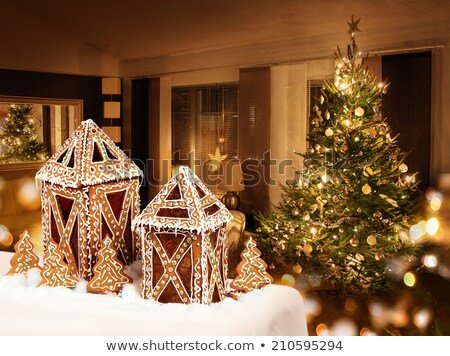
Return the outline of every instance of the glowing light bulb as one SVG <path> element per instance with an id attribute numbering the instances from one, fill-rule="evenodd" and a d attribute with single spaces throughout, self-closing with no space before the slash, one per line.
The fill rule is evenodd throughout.
<path id="1" fill-rule="evenodd" d="M 311 231 L 311 234 L 315 235 L 317 233 L 317 229 L 314 227 L 312 227 L 310 231 Z"/>
<path id="2" fill-rule="evenodd" d="M 430 204 L 430 206 L 432 210 L 436 211 L 440 209 L 442 204 L 441 198 L 440 200 L 439 197 L 435 196 L 431 199 Z"/>
<path id="3" fill-rule="evenodd" d="M 428 234 L 432 236 L 436 234 L 439 228 L 439 221 L 435 218 L 430 218 L 426 223 L 426 231 Z"/>
<path id="4" fill-rule="evenodd" d="M 292 287 L 295 285 L 295 279 L 292 275 L 288 274 L 286 274 L 282 276 L 281 283 L 284 285 Z"/>
<path id="5" fill-rule="evenodd" d="M 349 85 L 348 84 L 343 82 L 344 83 L 341 83 L 339 87 L 340 87 L 341 90 L 344 90 L 348 89 Z"/>
<path id="6" fill-rule="evenodd" d="M 437 267 L 438 263 L 438 260 L 436 256 L 434 255 L 424 255 L 422 258 L 422 263 L 428 268 L 433 268 Z"/>
<path id="7" fill-rule="evenodd" d="M 414 286 L 416 282 L 416 278 L 413 272 L 407 272 L 404 276 L 403 280 L 406 286 L 412 287 Z"/>
<path id="8" fill-rule="evenodd" d="M 324 183 L 326 183 L 330 181 L 331 180 L 329 176 L 327 174 L 323 174 L 321 178 Z"/>
<path id="9" fill-rule="evenodd" d="M 0 224 L 0 244 L 4 245 L 5 246 L 9 246 L 11 245 L 13 241 L 13 237 L 6 226 Z"/>
<path id="10" fill-rule="evenodd" d="M 426 308 L 423 308 L 416 312 L 413 317 L 413 322 L 418 328 L 422 328 L 422 329 L 427 327 L 431 321 L 432 317 L 432 314 L 430 310 Z"/>
<path id="11" fill-rule="evenodd" d="M 316 328 L 316 334 L 319 336 L 328 336 L 330 335 L 329 332 L 327 325 L 323 323 L 320 323 Z"/>
<path id="12" fill-rule="evenodd" d="M 320 303 L 316 299 L 312 298 L 307 298 L 305 302 L 305 311 L 307 316 L 309 315 L 318 316 L 320 315 L 322 311 L 322 307 Z"/>
<path id="13" fill-rule="evenodd" d="M 421 232 L 421 234 L 422 236 L 426 234 L 427 232 L 427 222 L 422 220 L 423 221 L 421 221 L 417 224 Z"/>
<path id="14" fill-rule="evenodd" d="M 422 233 L 420 227 L 416 224 L 412 226 L 411 227 L 409 233 L 412 240 L 418 240 L 422 235 Z"/>

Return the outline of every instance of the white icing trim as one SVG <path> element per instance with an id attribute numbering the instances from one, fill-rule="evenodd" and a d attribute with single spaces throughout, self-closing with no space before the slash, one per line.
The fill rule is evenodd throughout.
<path id="1" fill-rule="evenodd" d="M 215 230 L 218 226 L 228 223 L 233 217 L 226 207 L 214 196 L 188 166 L 182 166 L 177 173 L 161 190 L 147 206 L 140 215 L 133 220 L 132 227 L 133 231 L 138 226 L 149 226 L 158 229 L 167 228 L 185 230 L 200 234 L 209 230 Z M 188 210 L 188 218 L 179 218 L 167 216 L 158 216 L 158 212 L 160 208 L 180 208 Z M 177 184 L 179 187 L 182 198 L 175 200 L 167 200 L 168 195 Z M 214 205 L 218 206 L 218 211 L 213 214 L 209 215 L 205 213 L 204 209 Z M 196 185 L 205 193 L 205 197 L 200 197 L 195 187 Z M 180 201 L 184 205 L 179 205 Z"/>
<path id="2" fill-rule="evenodd" d="M 47 162 L 36 174 L 36 179 L 67 187 L 78 188 L 84 186 L 88 186 L 110 182 L 127 180 L 144 176 L 142 172 L 125 154 L 91 119 L 82 122 L 81 124 Z M 100 141 L 100 145 L 106 151 L 105 144 L 118 158 L 113 160 L 98 162 L 92 162 L 91 152 L 93 149 L 94 141 Z M 63 151 L 71 147 L 75 148 L 74 167 L 70 168 L 63 164 L 56 162 Z M 109 171 L 105 168 L 109 163 L 115 167 Z"/>

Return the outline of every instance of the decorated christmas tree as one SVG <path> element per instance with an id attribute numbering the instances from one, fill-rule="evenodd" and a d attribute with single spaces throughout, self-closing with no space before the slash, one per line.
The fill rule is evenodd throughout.
<path id="1" fill-rule="evenodd" d="M 261 253 L 252 237 L 249 237 L 245 244 L 245 247 L 241 254 L 242 259 L 236 269 L 238 274 L 234 280 L 230 284 L 230 288 L 234 291 L 246 292 L 263 287 L 265 285 L 270 284 L 273 280 L 271 276 L 266 272 L 267 265 L 261 257 Z"/>
<path id="2" fill-rule="evenodd" d="M 19 241 L 14 245 L 15 253 L 10 261 L 11 265 L 11 269 L 8 271 L 7 275 L 18 274 L 26 274 L 30 268 L 41 268 L 38 266 L 39 260 L 38 256 L 34 253 L 33 249 L 34 247 L 30 240 L 30 235 L 26 229 L 19 237 Z"/>
<path id="3" fill-rule="evenodd" d="M 48 154 L 47 148 L 45 142 L 39 142 L 37 138 L 35 126 L 33 122 L 33 110 L 32 106 L 24 104 L 15 104 L 10 106 L 5 124 L 0 135 L 0 142 L 2 146 L 2 153 L 0 161 L 4 163 L 15 163 L 19 162 L 43 160 L 47 158 Z"/>
<path id="4" fill-rule="evenodd" d="M 52 287 L 63 286 L 68 288 L 72 288 L 76 286 L 78 282 L 78 279 L 70 273 L 70 269 L 68 265 L 64 260 L 64 256 L 62 252 L 54 241 L 50 239 L 44 255 L 44 265 L 43 269 L 41 273 L 42 278 L 43 278 L 39 286 L 48 286 Z"/>
<path id="5" fill-rule="evenodd" d="M 304 161 L 296 184 L 283 186 L 282 201 L 272 215 L 259 215 L 258 243 L 266 261 L 281 270 L 307 273 L 311 285 L 332 284 L 357 292 L 381 290 L 389 286 L 393 276 L 393 266 L 410 257 L 415 252 L 408 233 L 416 203 L 413 198 L 416 189 L 415 174 L 407 175 L 408 166 L 404 163 L 407 154 L 400 149 L 381 110 L 382 95 L 386 93 L 388 84 L 384 82 L 377 84 L 372 73 L 365 63 L 367 57 L 362 57 L 358 49 L 355 38 L 359 21 L 352 19 L 349 25 L 350 43 L 347 48 L 347 54 L 343 55 L 338 47 L 335 60 L 335 80 L 325 81 L 314 110 L 310 134 L 308 138 L 309 148 L 303 155 Z"/>
<path id="6" fill-rule="evenodd" d="M 94 293 L 116 293 L 120 292 L 124 284 L 132 282 L 132 278 L 127 275 L 124 271 L 124 266 L 117 257 L 117 253 L 113 246 L 112 241 L 108 236 L 102 242 L 102 246 L 97 256 L 98 260 L 93 269 L 94 276 L 89 282 L 87 286 L 87 290 Z"/>

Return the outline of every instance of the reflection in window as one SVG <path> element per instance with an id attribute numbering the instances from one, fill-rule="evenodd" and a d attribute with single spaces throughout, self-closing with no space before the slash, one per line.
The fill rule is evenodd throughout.
<path id="1" fill-rule="evenodd" d="M 0 159 L 2 163 L 15 163 L 31 161 L 40 161 L 48 158 L 48 147 L 42 140 L 38 138 L 38 133 L 35 126 L 35 119 L 33 107 L 27 104 L 8 104 L 2 111 L 2 124 L 0 136 Z"/>
<path id="2" fill-rule="evenodd" d="M 27 228 L 36 253 L 42 254 L 42 240 L 40 194 L 39 188 L 36 186 L 35 175 L 46 159 L 59 148 L 80 123 L 80 117 L 82 110 L 82 102 L 77 100 L 69 100 L 11 97 L 1 96 L 0 101 L 0 250 L 13 251 L 20 234 Z M 73 157 L 70 152 L 65 163 L 69 166 L 73 164 Z"/>
<path id="3" fill-rule="evenodd" d="M 0 163 L 16 163 L 45 160 L 59 148 L 69 135 L 75 128 L 75 107 L 66 105 L 53 105 L 10 103 L 0 103 Z"/>
<path id="4" fill-rule="evenodd" d="M 218 183 L 217 178 L 221 173 L 222 161 L 238 156 L 238 106 L 239 88 L 237 84 L 219 84 L 211 85 L 188 87 L 177 87 L 172 89 L 172 153 L 173 165 L 175 169 L 180 165 L 188 165 L 206 184 L 211 190 L 216 191 L 215 187 Z"/>

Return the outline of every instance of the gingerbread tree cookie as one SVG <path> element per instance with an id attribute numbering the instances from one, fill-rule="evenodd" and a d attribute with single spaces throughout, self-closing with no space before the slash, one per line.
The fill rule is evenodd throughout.
<path id="1" fill-rule="evenodd" d="M 51 239 L 48 242 L 46 250 L 44 256 L 44 267 L 41 275 L 43 279 L 38 286 L 46 286 L 53 287 L 62 286 L 72 288 L 76 286 L 78 282 L 78 279 L 70 273 L 70 269 L 68 265 L 64 260 L 64 256 L 61 250 L 59 249 L 57 244 Z"/>
<path id="2" fill-rule="evenodd" d="M 30 239 L 30 235 L 26 229 L 19 237 L 19 241 L 14 245 L 15 253 L 11 260 L 11 268 L 8 272 L 7 275 L 18 274 L 25 274 L 32 268 L 41 268 L 38 266 L 39 260 L 37 255 L 33 251 L 33 245 Z"/>
<path id="3" fill-rule="evenodd" d="M 117 257 L 117 253 L 114 247 L 111 238 L 107 236 L 102 242 L 102 246 L 97 255 L 98 260 L 93 269 L 93 277 L 89 282 L 87 286 L 87 291 L 95 293 L 118 293 L 122 288 L 124 284 L 132 282 L 132 278 L 127 275 L 124 271 L 124 265 Z"/>
<path id="4" fill-rule="evenodd" d="M 236 270 L 238 274 L 236 278 L 230 283 L 230 287 L 233 291 L 240 292 L 246 292 L 263 287 L 263 286 L 271 283 L 274 279 L 266 272 L 267 265 L 260 256 L 261 254 L 260 250 L 256 247 L 256 243 L 251 236 L 246 240 L 245 247 L 241 255 L 241 261 L 237 267 Z"/>

